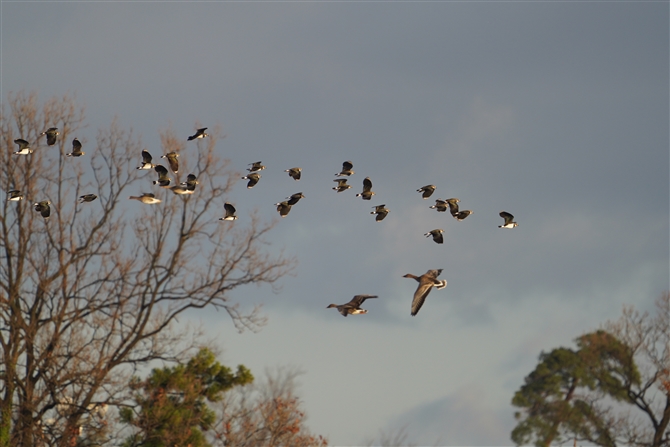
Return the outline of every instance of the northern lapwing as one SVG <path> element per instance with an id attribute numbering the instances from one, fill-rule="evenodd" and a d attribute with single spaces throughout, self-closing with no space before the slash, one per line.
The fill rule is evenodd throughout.
<path id="1" fill-rule="evenodd" d="M 292 206 L 290 205 L 288 201 L 281 201 L 283 202 L 276 203 L 275 206 L 277 206 L 277 210 L 282 218 L 286 217 L 289 213 L 291 209 Z"/>
<path id="2" fill-rule="evenodd" d="M 331 304 L 326 308 L 336 308 L 345 318 L 349 315 L 365 314 L 369 312 L 368 311 L 360 307 L 366 299 L 376 298 L 379 296 L 373 295 L 357 295 L 349 302 L 341 305 Z"/>
<path id="3" fill-rule="evenodd" d="M 334 190 L 338 193 L 342 192 L 352 187 L 351 186 L 347 184 L 347 179 L 336 179 L 332 181 L 339 183 L 338 184 L 337 186 L 332 188 Z"/>
<path id="4" fill-rule="evenodd" d="M 383 205 L 378 205 L 372 208 L 375 208 L 375 211 L 373 211 L 369 214 L 376 214 L 376 221 L 379 222 L 383 220 L 387 215 L 389 211 L 386 207 L 385 209 L 385 204 L 381 204 Z"/>
<path id="5" fill-rule="evenodd" d="M 178 159 L 179 155 L 175 151 L 169 153 L 162 156 L 160 157 L 162 158 L 166 158 L 170 167 L 174 174 L 178 173 L 179 169 L 179 163 Z"/>
<path id="6" fill-rule="evenodd" d="M 193 174 L 188 174 L 187 179 L 186 181 L 181 183 L 181 185 L 186 186 L 186 189 L 190 192 L 186 194 L 188 194 L 192 193 L 195 191 L 196 185 L 200 183 L 197 181 L 197 177 Z"/>
<path id="7" fill-rule="evenodd" d="M 255 172 L 260 171 L 266 169 L 266 166 L 262 165 L 262 162 L 260 161 L 256 162 L 254 162 L 249 164 L 250 168 L 248 168 L 246 169 L 250 172 Z"/>
<path id="8" fill-rule="evenodd" d="M 292 178 L 297 181 L 301 179 L 301 173 L 302 169 L 299 167 L 296 167 L 285 170 L 284 172 L 288 172 L 288 175 Z"/>
<path id="9" fill-rule="evenodd" d="M 298 192 L 298 193 L 293 194 L 289 197 L 287 197 L 288 201 L 287 200 L 288 205 L 292 206 L 296 204 L 300 199 L 305 197 L 302 192 Z"/>
<path id="10" fill-rule="evenodd" d="M 42 134 L 39 136 L 46 135 L 47 143 L 48 146 L 52 146 L 56 143 L 58 135 L 60 135 L 60 133 L 56 127 L 51 127 L 42 133 Z"/>
<path id="11" fill-rule="evenodd" d="M 171 180 L 168 176 L 168 169 L 161 165 L 157 165 L 153 168 L 158 174 L 158 180 L 152 182 L 154 185 L 158 185 L 164 188 L 170 187 Z"/>
<path id="12" fill-rule="evenodd" d="M 50 206 L 51 202 L 47 200 L 43 201 L 34 203 L 34 207 L 35 211 L 39 212 L 44 219 L 45 222 L 48 222 L 50 215 Z"/>
<path id="13" fill-rule="evenodd" d="M 80 141 L 76 138 L 74 138 L 72 142 L 72 152 L 67 154 L 66 155 L 66 156 L 73 157 L 78 157 L 86 154 L 82 150 L 82 145 Z"/>
<path id="14" fill-rule="evenodd" d="M 344 161 L 343 164 L 342 170 L 334 175 L 338 176 L 350 176 L 356 172 L 353 169 L 353 165 L 351 161 Z"/>
<path id="15" fill-rule="evenodd" d="M 438 280 L 437 278 L 441 273 L 443 269 L 438 269 L 436 270 L 430 270 L 418 277 L 412 274 L 407 274 L 402 277 L 415 279 L 419 284 L 413 296 L 411 308 L 411 315 L 414 316 L 418 313 L 428 295 L 433 287 L 441 289 L 447 286 L 447 280 Z"/>
<path id="16" fill-rule="evenodd" d="M 239 217 L 235 215 L 236 211 L 236 210 L 234 206 L 228 202 L 224 203 L 225 216 L 221 218 L 219 218 L 219 220 L 228 221 L 233 221 L 235 220 Z"/>
<path id="17" fill-rule="evenodd" d="M 372 186 L 372 183 L 369 177 L 366 177 L 363 181 L 363 189 L 361 193 L 356 194 L 356 197 L 362 197 L 363 200 L 371 200 L 371 197 L 376 194 L 371 190 Z"/>
<path id="18" fill-rule="evenodd" d="M 97 199 L 98 196 L 94 194 L 86 194 L 79 197 L 79 203 L 90 202 L 91 202 Z"/>
<path id="19" fill-rule="evenodd" d="M 8 190 L 8 195 L 7 199 L 10 201 L 19 201 L 23 199 L 24 197 L 20 190 L 10 190 L 9 192 Z"/>
<path id="20" fill-rule="evenodd" d="M 28 142 L 28 141 L 21 139 L 15 139 L 14 142 L 15 143 L 19 146 L 19 150 L 13 153 L 16 155 L 25 155 L 32 154 L 33 150 L 30 146 Z"/>
<path id="21" fill-rule="evenodd" d="M 423 199 L 427 199 L 432 195 L 436 188 L 436 186 L 434 185 L 427 185 L 418 189 L 417 188 L 417 192 L 421 192 L 422 193 L 422 197 Z"/>
<path id="22" fill-rule="evenodd" d="M 497 227 L 500 228 L 506 228 L 511 229 L 519 225 L 517 224 L 519 223 L 512 221 L 514 220 L 514 216 L 512 214 L 505 211 L 501 211 L 499 214 L 504 220 L 504 224 Z"/>
<path id="23" fill-rule="evenodd" d="M 461 210 L 463 211 L 458 211 L 456 214 L 452 213 L 452 215 L 456 220 L 461 221 L 463 220 L 472 214 L 473 214 L 473 211 L 471 210 Z"/>
<path id="24" fill-rule="evenodd" d="M 431 209 L 435 209 L 439 212 L 446 212 L 448 208 L 448 204 L 445 200 L 439 199 L 435 199 L 435 204 L 429 207 Z"/>
<path id="25" fill-rule="evenodd" d="M 206 128 L 199 128 L 201 129 L 197 129 L 196 133 L 193 135 L 188 137 L 188 141 L 189 141 L 196 139 L 201 139 L 206 137 L 210 135 L 204 132 L 208 129 Z"/>
<path id="26" fill-rule="evenodd" d="M 443 234 L 444 230 L 440 229 L 434 229 L 424 234 L 424 236 L 428 237 L 432 236 L 434 242 L 438 244 L 443 244 Z"/>
<path id="27" fill-rule="evenodd" d="M 250 172 L 249 174 L 241 178 L 244 180 L 248 180 L 247 187 L 249 189 L 253 188 L 259 181 L 261 177 L 260 173 L 254 172 Z"/>
<path id="28" fill-rule="evenodd" d="M 142 164 L 136 169 L 143 170 L 149 170 L 153 169 L 156 165 L 152 163 L 152 157 L 150 153 L 146 150 L 142 150 L 141 154 L 142 156 Z"/>

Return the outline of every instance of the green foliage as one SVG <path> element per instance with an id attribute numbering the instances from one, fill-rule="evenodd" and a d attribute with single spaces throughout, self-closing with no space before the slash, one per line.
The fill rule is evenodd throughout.
<path id="1" fill-rule="evenodd" d="M 175 445 L 197 447 L 209 446 L 203 433 L 211 428 L 217 416 L 206 403 L 220 401 L 224 393 L 234 387 L 248 384 L 253 381 L 253 376 L 246 367 L 239 365 L 235 373 L 229 368 L 217 362 L 213 353 L 204 347 L 186 364 L 152 370 L 150 376 L 144 380 L 134 378 L 130 385 L 134 393 L 135 407 L 121 409 L 120 416 L 122 421 L 135 427 L 139 431 L 127 439 L 123 446 L 170 447 Z"/>

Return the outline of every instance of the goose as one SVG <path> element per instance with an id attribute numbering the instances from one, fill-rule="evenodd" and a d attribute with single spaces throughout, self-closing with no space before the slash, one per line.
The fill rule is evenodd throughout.
<path id="1" fill-rule="evenodd" d="M 305 197 L 302 192 L 298 192 L 298 193 L 293 194 L 289 197 L 287 197 L 288 201 L 287 202 L 289 206 L 295 205 L 300 199 Z"/>
<path id="2" fill-rule="evenodd" d="M 219 220 L 228 221 L 233 221 L 237 219 L 239 217 L 235 215 L 236 210 L 234 206 L 228 202 L 224 203 L 225 216 L 221 218 L 219 218 Z"/>
<path id="3" fill-rule="evenodd" d="M 130 196 L 129 199 L 137 200 L 145 204 L 156 204 L 161 202 L 161 200 L 156 198 L 154 194 L 152 193 L 144 193 L 140 196 Z"/>
<path id="4" fill-rule="evenodd" d="M 424 274 L 418 277 L 408 273 L 402 277 L 415 279 L 419 284 L 414 294 L 411 309 L 411 315 L 414 316 L 418 313 L 428 295 L 433 287 L 441 289 L 447 286 L 447 280 L 438 280 L 437 278 L 441 273 L 443 269 L 439 269 L 435 270 L 429 270 Z"/>
<path id="5" fill-rule="evenodd" d="M 357 295 L 349 302 L 341 305 L 331 304 L 326 308 L 336 308 L 346 318 L 348 315 L 365 314 L 369 311 L 359 308 L 366 299 L 376 298 L 379 296 L 371 295 Z"/>
<path id="6" fill-rule="evenodd" d="M 264 165 L 263 166 L 261 161 L 257 161 L 259 162 L 255 162 L 248 164 L 252 167 L 246 169 L 250 172 L 254 172 L 259 171 L 266 169 L 266 168 Z"/>
<path id="7" fill-rule="evenodd" d="M 35 211 L 40 212 L 41 216 L 43 217 L 45 222 L 48 222 L 50 215 L 50 206 L 51 202 L 47 200 L 46 201 L 42 201 L 40 202 L 34 203 L 34 207 Z"/>
<path id="8" fill-rule="evenodd" d="M 162 156 L 160 157 L 162 158 L 166 158 L 171 169 L 175 174 L 178 173 L 179 167 L 179 162 L 177 158 L 180 156 L 174 151 L 169 153 Z"/>
<path id="9" fill-rule="evenodd" d="M 435 209 L 439 212 L 445 212 L 447 209 L 448 205 L 446 201 L 441 199 L 437 199 L 435 200 L 436 204 L 431 206 L 428 208 Z"/>
<path id="10" fill-rule="evenodd" d="M 143 159 L 141 166 L 137 167 L 137 169 L 142 170 L 149 170 L 155 168 L 156 165 L 152 163 L 152 157 L 150 153 L 146 150 L 142 150 L 141 154 L 142 156 L 142 161 Z"/>
<path id="11" fill-rule="evenodd" d="M 196 133 L 193 135 L 188 137 L 188 141 L 190 141 L 196 139 L 201 139 L 206 137 L 210 135 L 206 133 L 205 132 L 207 128 L 199 128 L 201 129 L 197 129 Z"/>
<path id="12" fill-rule="evenodd" d="M 337 176 L 349 176 L 355 173 L 353 169 L 353 165 L 351 161 L 344 161 L 343 164 L 342 170 L 338 173 L 334 174 Z"/>
<path id="13" fill-rule="evenodd" d="M 383 205 L 379 205 L 372 207 L 376 209 L 369 214 L 376 214 L 376 221 L 379 222 L 383 220 L 387 215 L 389 211 L 386 207 L 385 209 L 385 204 L 381 204 Z"/>
<path id="14" fill-rule="evenodd" d="M 513 221 L 515 217 L 511 214 L 505 211 L 501 211 L 499 214 L 504 220 L 504 224 L 497 227 L 500 228 L 506 228 L 511 229 L 519 225 L 518 224 L 518 223 Z"/>
<path id="15" fill-rule="evenodd" d="M 299 167 L 295 167 L 286 170 L 283 172 L 287 172 L 290 177 L 297 181 L 301 179 L 301 173 L 302 169 Z"/>
<path id="16" fill-rule="evenodd" d="M 158 180 L 152 182 L 154 185 L 158 185 L 165 188 L 169 187 L 171 180 L 168 176 L 168 169 L 161 165 L 157 165 L 153 168 L 158 174 Z"/>
<path id="17" fill-rule="evenodd" d="M 432 195 L 436 188 L 436 186 L 434 185 L 427 185 L 417 189 L 417 192 L 421 192 L 422 193 L 422 197 L 423 199 L 427 199 Z"/>
<path id="18" fill-rule="evenodd" d="M 30 148 L 28 141 L 21 139 L 15 139 L 14 142 L 15 143 L 19 146 L 19 150 L 13 153 L 16 155 L 25 155 L 32 154 L 34 150 Z"/>
<path id="19" fill-rule="evenodd" d="M 291 206 L 288 201 L 284 201 L 282 202 L 276 203 L 275 206 L 277 206 L 277 210 L 282 218 L 286 217 L 289 213 L 291 209 Z"/>
<path id="20" fill-rule="evenodd" d="M 433 241 L 439 244 L 443 244 L 443 234 L 444 230 L 440 229 L 434 229 L 424 234 L 424 236 L 428 237 L 432 235 Z"/>
<path id="21" fill-rule="evenodd" d="M 331 188 L 334 190 L 338 193 L 342 192 L 352 187 L 351 186 L 347 184 L 347 179 L 335 179 L 334 182 L 338 182 L 338 186 Z"/>
<path id="22" fill-rule="evenodd" d="M 19 201 L 23 199 L 24 197 L 20 190 L 12 190 L 8 191 L 8 200 L 11 201 Z"/>
<path id="23" fill-rule="evenodd" d="M 79 203 L 90 202 L 91 202 L 97 199 L 98 196 L 94 194 L 86 194 L 79 197 Z"/>
<path id="24" fill-rule="evenodd" d="M 50 146 L 56 145 L 55 144 L 57 140 L 57 136 L 60 135 L 58 128 L 54 127 L 50 127 L 39 136 L 46 135 L 47 141 L 47 145 Z"/>
<path id="25" fill-rule="evenodd" d="M 369 177 L 366 177 L 363 181 L 363 191 L 360 193 L 356 194 L 356 198 L 357 197 L 361 196 L 363 200 L 371 200 L 371 197 L 376 194 L 372 190 L 371 192 L 372 184 L 372 183 Z"/>
<path id="26" fill-rule="evenodd" d="M 255 172 L 252 172 L 247 175 L 248 176 L 242 177 L 242 179 L 249 180 L 247 184 L 247 188 L 250 189 L 254 187 L 257 184 L 261 177 L 261 175 Z"/>
<path id="27" fill-rule="evenodd" d="M 72 142 L 72 152 L 67 154 L 66 155 L 66 156 L 71 157 L 78 157 L 86 154 L 82 150 L 82 145 L 80 141 L 76 138 L 74 138 Z"/>

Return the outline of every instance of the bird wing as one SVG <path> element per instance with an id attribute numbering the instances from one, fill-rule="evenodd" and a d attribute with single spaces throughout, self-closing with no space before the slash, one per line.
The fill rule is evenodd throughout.
<path id="1" fill-rule="evenodd" d="M 507 225 L 513 221 L 514 217 L 513 215 L 507 212 L 503 211 L 502 210 L 499 214 L 504 220 L 504 225 Z"/>
<path id="2" fill-rule="evenodd" d="M 359 308 L 366 299 L 372 298 L 376 298 L 379 296 L 364 294 L 366 295 L 358 295 L 354 296 L 352 300 L 348 303 L 347 304 L 354 307 L 355 308 Z"/>
<path id="3" fill-rule="evenodd" d="M 72 141 L 73 151 L 75 153 L 81 152 L 82 146 L 81 142 L 76 138 Z"/>
<path id="4" fill-rule="evenodd" d="M 353 167 L 353 165 L 351 161 L 347 161 L 343 162 L 343 171 L 347 171 L 352 169 Z"/>
<path id="5" fill-rule="evenodd" d="M 28 141 L 21 139 L 15 139 L 14 142 L 19 145 L 19 150 L 22 150 L 29 147 L 29 145 Z"/>
<path id="6" fill-rule="evenodd" d="M 150 153 L 146 150 L 142 150 L 142 157 L 143 163 L 151 164 L 152 160 L 152 157 Z"/>
<path id="7" fill-rule="evenodd" d="M 231 204 L 226 202 L 224 205 L 224 208 L 226 212 L 226 215 L 234 215 L 236 211 L 235 207 Z"/>
<path id="8" fill-rule="evenodd" d="M 414 316 L 416 315 L 424 303 L 426 298 L 433 286 L 432 280 L 428 281 L 421 280 L 414 294 L 412 303 L 411 308 L 411 315 Z"/>
<path id="9" fill-rule="evenodd" d="M 157 172 L 159 176 L 159 180 L 163 180 L 167 178 L 168 173 L 167 168 L 161 165 L 158 165 L 154 167 L 155 171 Z"/>
<path id="10" fill-rule="evenodd" d="M 170 167 L 174 173 L 177 173 L 179 169 L 179 163 L 177 158 L 177 154 L 173 153 L 169 153 L 171 154 L 167 154 L 168 164 L 169 162 Z"/>
<path id="11" fill-rule="evenodd" d="M 369 177 L 366 177 L 363 181 L 363 192 L 370 192 L 372 187 L 372 183 Z"/>

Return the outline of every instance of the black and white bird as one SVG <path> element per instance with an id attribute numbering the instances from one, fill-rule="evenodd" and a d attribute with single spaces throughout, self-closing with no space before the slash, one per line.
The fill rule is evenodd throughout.
<path id="1" fill-rule="evenodd" d="M 254 172 L 250 172 L 247 176 L 242 177 L 242 179 L 247 180 L 248 180 L 247 187 L 249 189 L 253 188 L 259 181 L 261 177 L 260 173 Z"/>
<path id="2" fill-rule="evenodd" d="M 286 217 L 289 213 L 291 209 L 292 206 L 290 205 L 288 201 L 281 201 L 283 202 L 276 203 L 275 206 L 277 206 L 277 210 L 282 218 Z"/>
<path id="3" fill-rule="evenodd" d="M 43 201 L 34 203 L 34 207 L 35 211 L 40 212 L 41 216 L 43 217 L 45 222 L 48 222 L 48 220 L 50 216 L 50 206 L 51 202 L 47 200 Z"/>
<path id="4" fill-rule="evenodd" d="M 168 176 L 168 169 L 161 165 L 157 165 L 153 168 L 158 174 L 158 180 L 152 182 L 154 185 L 158 185 L 165 188 L 169 187 L 171 180 Z"/>
<path id="5" fill-rule="evenodd" d="M 201 139 L 206 137 L 210 135 L 204 132 L 208 129 L 206 128 L 199 128 L 201 129 L 197 129 L 196 133 L 193 135 L 188 137 L 188 141 L 190 141 L 196 139 Z"/>
<path id="6" fill-rule="evenodd" d="M 342 170 L 334 175 L 338 176 L 350 176 L 356 172 L 353 169 L 353 165 L 351 161 L 344 161 L 343 164 Z"/>
<path id="7" fill-rule="evenodd" d="M 434 185 L 427 185 L 418 189 L 417 188 L 417 192 L 421 192 L 422 193 L 422 197 L 423 199 L 427 199 L 432 195 L 436 188 L 436 186 Z"/>
<path id="8" fill-rule="evenodd" d="M 79 197 L 79 203 L 90 202 L 91 202 L 97 199 L 98 196 L 94 194 L 86 194 Z"/>
<path id="9" fill-rule="evenodd" d="M 178 173 L 179 167 L 179 163 L 178 159 L 179 155 L 175 151 L 169 153 L 162 156 L 160 157 L 162 158 L 166 158 L 170 167 L 174 174 Z"/>
<path id="10" fill-rule="evenodd" d="M 235 220 L 239 217 L 235 215 L 236 211 L 236 210 L 234 206 L 228 202 L 224 203 L 225 216 L 221 218 L 219 218 L 219 220 L 228 221 L 233 221 Z"/>
<path id="11" fill-rule="evenodd" d="M 48 146 L 52 146 L 56 143 L 58 135 L 60 135 L 58 128 L 54 127 L 50 127 L 39 136 L 46 135 L 47 143 Z"/>
<path id="12" fill-rule="evenodd" d="M 287 202 L 290 206 L 297 204 L 300 199 L 305 197 L 302 192 L 298 192 L 298 193 L 293 194 L 289 197 L 287 197 L 288 201 Z"/>
<path id="13" fill-rule="evenodd" d="M 193 193 L 194 191 L 189 190 L 187 187 L 182 184 L 178 184 L 180 185 L 175 185 L 170 188 L 170 189 L 174 194 L 181 195 L 189 195 Z"/>
<path id="14" fill-rule="evenodd" d="M 361 193 L 356 194 L 356 197 L 362 197 L 363 200 L 371 200 L 371 197 L 376 194 L 371 190 L 372 186 L 372 183 L 369 177 L 366 177 L 363 181 L 363 189 Z"/>
<path id="15" fill-rule="evenodd" d="M 15 139 L 14 142 L 15 143 L 19 146 L 19 150 L 13 153 L 16 155 L 25 155 L 32 154 L 33 150 L 30 146 L 28 142 L 28 141 L 21 139 Z"/>
<path id="16" fill-rule="evenodd" d="M 255 162 L 248 164 L 252 167 L 246 169 L 250 172 L 255 172 L 260 171 L 266 169 L 266 168 L 262 163 L 261 161 L 257 161 L 259 162 Z"/>
<path id="17" fill-rule="evenodd" d="M 352 187 L 351 186 L 347 184 L 347 179 L 336 179 L 332 181 L 334 181 L 338 183 L 339 184 L 331 189 L 335 190 L 338 193 L 342 192 Z"/>
<path id="18" fill-rule="evenodd" d="M 447 287 L 447 280 L 438 280 L 437 278 L 441 273 L 443 269 L 438 269 L 436 270 L 430 270 L 418 277 L 412 274 L 407 274 L 402 277 L 415 279 L 419 284 L 413 296 L 411 308 L 411 315 L 414 316 L 418 313 L 428 295 L 433 287 L 440 289 Z"/>
<path id="19" fill-rule="evenodd" d="M 145 204 L 156 204 L 161 202 L 161 200 L 155 197 L 156 196 L 152 193 L 144 193 L 140 196 L 130 196 L 129 199 L 137 200 Z"/>
<path id="20" fill-rule="evenodd" d="M 349 302 L 341 305 L 331 304 L 326 308 L 336 308 L 345 318 L 349 315 L 365 314 L 369 312 L 368 311 L 360 307 L 366 299 L 376 298 L 379 296 L 371 295 L 357 295 Z"/>
<path id="21" fill-rule="evenodd" d="M 473 214 L 473 211 L 471 210 L 461 210 L 463 211 L 458 211 L 456 214 L 452 213 L 452 215 L 456 220 L 461 221 L 463 220 L 472 214 Z"/>
<path id="22" fill-rule="evenodd" d="M 181 185 L 185 186 L 189 193 L 186 194 L 194 193 L 197 184 L 200 184 L 198 183 L 196 175 L 192 174 L 189 174 L 186 181 L 181 183 Z"/>
<path id="23" fill-rule="evenodd" d="M 435 242 L 439 244 L 443 244 L 443 234 L 444 230 L 440 229 L 434 229 L 424 234 L 424 236 L 428 237 L 432 236 L 434 242 Z"/>
<path id="24" fill-rule="evenodd" d="M 518 226 L 518 222 L 514 222 L 514 217 L 512 214 L 505 211 L 501 211 L 499 214 L 504 220 L 504 224 L 497 227 L 500 228 L 506 228 L 511 229 L 517 226 Z"/>
<path id="25" fill-rule="evenodd" d="M 285 170 L 284 172 L 288 172 L 288 175 L 292 178 L 297 181 L 301 179 L 301 173 L 302 169 L 299 167 L 296 167 Z"/>
<path id="26" fill-rule="evenodd" d="M 67 154 L 66 155 L 66 156 L 73 157 L 78 157 L 86 154 L 82 150 L 82 145 L 80 141 L 76 138 L 74 138 L 72 142 L 72 152 Z"/>
<path id="27" fill-rule="evenodd" d="M 435 199 L 435 204 L 429 207 L 431 209 L 435 209 L 439 212 L 446 212 L 448 208 L 448 205 L 447 201 L 440 199 Z"/>
<path id="28" fill-rule="evenodd" d="M 141 154 L 142 156 L 142 164 L 136 169 L 143 170 L 149 170 L 153 169 L 156 165 L 152 163 L 152 157 L 150 153 L 146 150 L 142 150 Z"/>
<path id="29" fill-rule="evenodd" d="M 446 200 L 446 202 L 449 206 L 450 214 L 454 215 L 459 212 L 459 205 L 457 204 L 461 201 L 457 198 L 451 198 Z"/>
<path id="30" fill-rule="evenodd" d="M 12 201 L 19 201 L 23 199 L 24 197 L 20 190 L 9 190 L 8 193 L 7 200 Z"/>
<path id="31" fill-rule="evenodd" d="M 375 208 L 375 211 L 373 211 L 369 214 L 376 214 L 376 221 L 379 222 L 383 220 L 387 215 L 389 211 L 386 207 L 385 209 L 385 204 L 381 204 L 383 205 L 378 205 L 372 208 Z"/>

